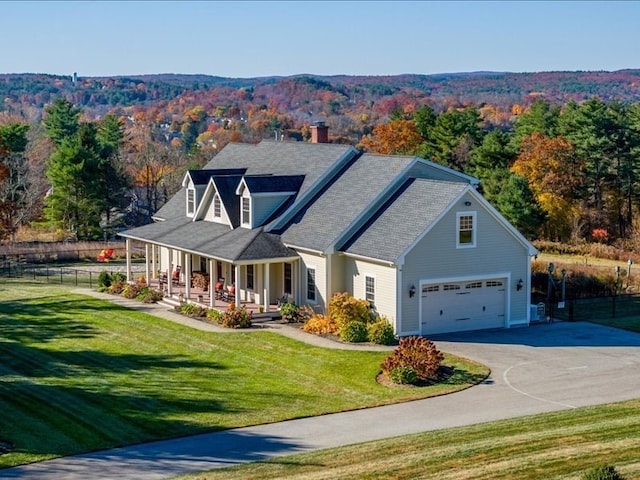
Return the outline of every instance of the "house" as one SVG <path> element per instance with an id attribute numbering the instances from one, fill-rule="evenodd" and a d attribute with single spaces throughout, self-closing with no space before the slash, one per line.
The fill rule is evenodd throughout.
<path id="1" fill-rule="evenodd" d="M 191 170 L 185 175 L 181 190 L 153 217 L 156 222 L 120 233 L 126 240 L 128 266 L 132 241 L 145 243 L 148 278 L 180 268 L 188 297 L 192 272 L 208 276 L 210 306 L 214 305 L 214 285 L 220 279 L 235 286 L 235 303 L 251 302 L 269 310 L 283 297 L 323 313 L 332 294 L 344 291 L 367 300 L 393 323 L 396 333 L 402 336 L 529 325 L 530 258 L 537 253 L 534 247 L 477 192 L 478 180 L 421 158 L 362 153 L 351 146 L 327 143 L 326 127 L 320 124 L 313 128 L 312 143 L 264 141 L 258 144 L 229 144 L 201 170 Z"/>

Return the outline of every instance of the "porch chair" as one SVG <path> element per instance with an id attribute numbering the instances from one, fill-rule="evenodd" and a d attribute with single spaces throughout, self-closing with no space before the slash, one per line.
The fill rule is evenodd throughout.
<path id="1" fill-rule="evenodd" d="M 224 292 L 225 278 L 221 277 L 221 279 L 220 277 L 215 285 L 215 298 L 221 300 L 223 299 Z"/>
<path id="2" fill-rule="evenodd" d="M 172 285 L 179 285 L 180 277 L 181 266 L 179 265 L 178 265 L 172 274 Z"/>
<path id="3" fill-rule="evenodd" d="M 236 291 L 235 284 L 232 284 L 228 289 L 223 292 L 223 300 L 230 303 L 235 301 L 235 297 Z"/>

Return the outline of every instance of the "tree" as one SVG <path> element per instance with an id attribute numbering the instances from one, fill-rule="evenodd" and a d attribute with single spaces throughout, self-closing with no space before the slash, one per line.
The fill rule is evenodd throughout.
<path id="1" fill-rule="evenodd" d="M 545 220 L 545 215 L 533 193 L 529 188 L 528 182 L 525 178 L 518 175 L 510 175 L 503 188 L 496 197 L 495 202 L 495 206 L 502 215 L 524 235 L 529 238 L 536 238 Z"/>
<path id="2" fill-rule="evenodd" d="M 73 136 L 78 132 L 81 109 L 76 107 L 66 99 L 62 98 L 57 98 L 50 107 L 45 108 L 46 115 L 43 121 L 47 134 L 56 146 L 60 146 L 64 140 Z"/>
<path id="3" fill-rule="evenodd" d="M 520 146 L 522 139 L 535 133 L 538 133 L 551 138 L 556 137 L 558 130 L 558 121 L 560 114 L 560 108 L 552 105 L 544 100 L 536 99 L 526 112 L 518 116 L 514 126 L 513 144 L 517 150 Z"/>
<path id="4" fill-rule="evenodd" d="M 4 239 L 15 234 L 18 228 L 25 220 L 30 212 L 31 201 L 33 197 L 29 194 L 29 185 L 28 174 L 29 166 L 26 154 L 28 125 L 14 123 L 6 125 L 0 125 L 0 239 Z"/>
<path id="5" fill-rule="evenodd" d="M 378 125 L 373 131 L 373 135 L 368 135 L 363 138 L 359 146 L 365 150 L 375 153 L 391 155 L 394 154 L 415 155 L 416 152 L 422 140 L 416 129 L 414 121 L 409 120 L 397 119 L 391 121 L 387 124 Z"/>
<path id="6" fill-rule="evenodd" d="M 471 149 L 481 141 L 482 133 L 479 126 L 481 119 L 476 108 L 469 107 L 462 110 L 454 109 L 439 115 L 429 133 L 429 138 L 420 147 L 418 154 L 425 158 L 431 158 L 444 165 L 460 171 L 465 171 L 469 163 Z"/>

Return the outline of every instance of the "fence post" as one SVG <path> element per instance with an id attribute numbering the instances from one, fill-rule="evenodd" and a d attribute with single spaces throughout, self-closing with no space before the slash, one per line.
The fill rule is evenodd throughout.
<path id="1" fill-rule="evenodd" d="M 93 272 L 89 271 L 89 280 L 90 288 L 92 288 L 92 273 Z"/>
<path id="2" fill-rule="evenodd" d="M 63 270 L 61 266 L 60 268 L 60 282 L 62 286 L 63 283 Z"/>
<path id="3" fill-rule="evenodd" d="M 75 285 L 77 288 L 78 284 L 78 273 L 77 269 L 73 270 L 75 271 Z"/>

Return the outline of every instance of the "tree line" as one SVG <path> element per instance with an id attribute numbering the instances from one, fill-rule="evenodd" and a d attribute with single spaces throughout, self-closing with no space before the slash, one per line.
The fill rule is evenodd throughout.
<path id="1" fill-rule="evenodd" d="M 430 106 L 422 106 L 409 116 L 401 110 L 394 112 L 388 122 L 378 126 L 359 143 L 362 149 L 378 153 L 418 155 L 479 178 L 483 195 L 512 223 L 530 238 L 569 242 L 626 240 L 638 234 L 639 228 L 637 217 L 640 206 L 640 104 L 629 104 L 618 101 L 606 103 L 596 97 L 582 103 L 569 102 L 561 107 L 539 99 L 516 117 L 513 125 L 506 128 L 483 128 L 482 119 L 476 107 L 449 110 L 438 114 Z"/>

